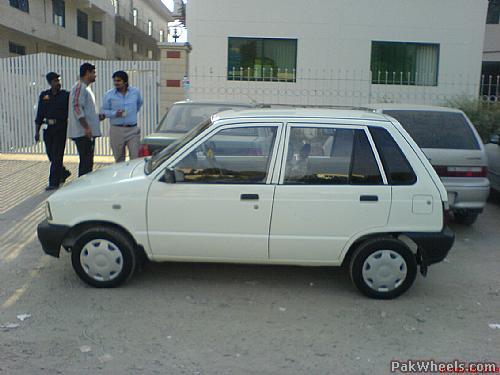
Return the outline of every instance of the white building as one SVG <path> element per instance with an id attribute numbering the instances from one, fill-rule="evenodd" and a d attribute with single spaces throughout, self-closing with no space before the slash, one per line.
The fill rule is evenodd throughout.
<path id="1" fill-rule="evenodd" d="M 188 37 L 193 49 L 190 56 L 190 71 L 193 97 L 222 96 L 247 96 L 258 101 L 303 102 L 307 96 L 307 104 L 359 104 L 377 100 L 427 102 L 439 102 L 456 95 L 478 95 L 488 0 L 356 0 L 312 0 L 307 2 L 296 0 L 237 2 L 230 0 L 190 0 L 187 4 Z"/>
<path id="2" fill-rule="evenodd" d="M 500 0 L 489 0 L 488 13 L 486 23 L 486 29 L 484 45 L 483 62 L 483 85 L 482 90 L 483 94 L 488 94 L 497 96 L 500 92 L 500 88 L 498 84 L 500 81 Z"/>

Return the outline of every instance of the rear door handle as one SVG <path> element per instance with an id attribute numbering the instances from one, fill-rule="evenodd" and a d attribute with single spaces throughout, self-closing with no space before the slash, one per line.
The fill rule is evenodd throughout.
<path id="1" fill-rule="evenodd" d="M 374 195 L 361 195 L 360 197 L 360 201 L 363 202 L 377 202 L 378 200 L 378 196 Z"/>
<path id="2" fill-rule="evenodd" d="M 257 194 L 241 194 L 240 199 L 243 200 L 257 200 L 259 199 L 259 195 Z"/>

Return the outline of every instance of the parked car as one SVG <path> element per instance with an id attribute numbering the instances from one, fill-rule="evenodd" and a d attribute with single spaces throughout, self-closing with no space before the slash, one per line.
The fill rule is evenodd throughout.
<path id="1" fill-rule="evenodd" d="M 419 267 L 422 274 L 426 274 L 428 266 L 444 259 L 454 242 L 454 235 L 446 226 L 448 194 L 428 160 L 409 135 L 397 122 L 379 114 L 360 111 L 255 109 L 224 112 L 197 126 L 156 155 L 100 169 L 66 185 L 48 198 L 46 205 L 46 220 L 38 226 L 38 237 L 46 254 L 59 257 L 61 245 L 70 252 L 73 268 L 82 280 L 95 287 L 116 287 L 132 275 L 141 256 L 153 261 L 217 262 L 316 266 L 347 266 L 353 283 L 367 296 L 384 299 L 397 297 L 413 285 Z M 246 133 L 246 154 L 239 147 L 235 153 L 218 154 L 218 145 L 225 142 L 224 137 L 240 137 L 243 129 Z"/>
<path id="2" fill-rule="evenodd" d="M 160 121 L 154 133 L 145 136 L 141 143 L 139 154 L 140 157 L 149 156 L 160 151 L 200 123 L 207 120 L 214 114 L 218 112 L 234 109 L 247 109 L 256 106 L 248 103 L 238 103 L 219 101 L 197 101 L 187 100 L 174 103 L 168 112 L 166 112 Z"/>
<path id="3" fill-rule="evenodd" d="M 497 192 L 500 192 L 500 133 L 492 136 L 489 143 L 485 145 L 485 148 L 488 159 L 488 177 L 490 181 L 492 189 Z"/>
<path id="4" fill-rule="evenodd" d="M 448 200 L 456 221 L 465 225 L 472 225 L 484 208 L 489 194 L 489 181 L 487 177 L 487 169 L 488 163 L 483 143 L 472 123 L 463 112 L 457 109 L 432 106 L 421 106 L 402 104 L 378 104 L 368 106 L 377 112 L 386 114 L 398 120 L 424 152 L 440 177 L 448 192 Z"/>

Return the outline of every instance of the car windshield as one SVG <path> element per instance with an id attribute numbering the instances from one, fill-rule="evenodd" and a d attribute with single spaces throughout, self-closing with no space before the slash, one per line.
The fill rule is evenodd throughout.
<path id="1" fill-rule="evenodd" d="M 444 149 L 457 149 L 466 150 L 479 149 L 479 145 L 475 136 L 467 120 L 463 114 L 454 112 L 434 111 L 408 110 L 384 110 L 384 113 L 389 115 L 398 120 L 415 141 L 421 148 Z"/>
<path id="2" fill-rule="evenodd" d="M 213 114 L 228 110 L 246 108 L 252 107 L 250 105 L 236 104 L 199 104 L 184 103 L 180 104 L 174 104 L 167 114 L 163 117 L 155 132 L 164 133 L 184 133 L 191 130 L 197 125 L 209 119 Z"/>
<path id="3" fill-rule="evenodd" d="M 177 140 L 172 143 L 160 152 L 154 155 L 150 159 L 146 159 L 145 172 L 146 174 L 150 174 L 152 172 L 160 165 L 171 156 L 189 142 L 206 129 L 212 124 L 211 120 L 208 120 L 199 124 L 193 128 L 183 136 Z"/>

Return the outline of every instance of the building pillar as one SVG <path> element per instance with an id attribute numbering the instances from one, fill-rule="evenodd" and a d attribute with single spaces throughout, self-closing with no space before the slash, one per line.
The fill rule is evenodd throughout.
<path id="1" fill-rule="evenodd" d="M 174 43 L 159 43 L 158 45 L 160 52 L 160 82 L 159 105 L 159 110 L 160 116 L 168 110 L 175 102 L 187 99 L 185 87 L 185 78 L 188 74 L 188 55 L 192 49 L 189 43 L 184 44 Z"/>

